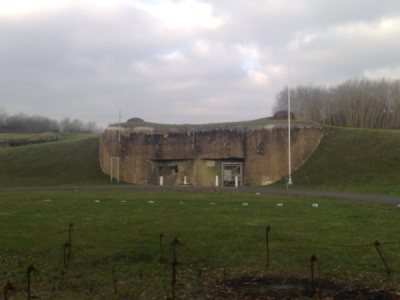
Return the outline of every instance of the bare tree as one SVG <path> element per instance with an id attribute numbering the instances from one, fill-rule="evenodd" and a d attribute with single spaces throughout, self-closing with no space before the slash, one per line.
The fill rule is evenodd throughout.
<path id="1" fill-rule="evenodd" d="M 5 127 L 7 123 L 8 115 L 6 111 L 5 112 L 4 108 L 0 108 L 0 130 L 1 130 Z"/>
<path id="2" fill-rule="evenodd" d="M 400 81 L 390 81 L 382 80 L 376 81 L 363 78 L 361 79 L 347 81 L 337 86 L 327 88 L 318 86 L 301 86 L 291 89 L 291 106 L 298 119 L 310 120 L 332 125 L 343 126 L 367 128 L 400 128 Z M 287 95 L 288 91 L 286 87 L 276 95 L 276 101 L 275 110 L 287 109 Z"/>
<path id="3" fill-rule="evenodd" d="M 99 131 L 99 130 L 95 122 L 89 122 L 85 123 L 77 119 L 71 120 L 67 118 L 59 122 L 55 120 L 45 117 L 38 115 L 28 115 L 21 113 L 13 115 L 8 115 L 6 111 L 2 107 L 0 110 L 0 131 L 5 132 L 41 132 L 58 131 L 71 132 L 82 133 L 95 132 Z"/>

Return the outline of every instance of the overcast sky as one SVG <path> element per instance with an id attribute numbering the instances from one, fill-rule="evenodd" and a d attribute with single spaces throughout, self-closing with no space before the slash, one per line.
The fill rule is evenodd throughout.
<path id="1" fill-rule="evenodd" d="M 400 77 L 400 0 L 394 0 L 203 0 L 0 0 L 0 107 L 12 114 L 17 113 L 39 114 L 58 119 L 69 117 L 96 122 L 103 127 L 118 119 L 118 109 L 122 111 L 122 118 L 139 117 L 149 121 L 172 123 L 198 123 L 252 119 L 271 115 L 276 93 L 288 84 L 292 86 L 303 84 L 330 85 L 349 79 L 361 77 L 396 79 Z"/>

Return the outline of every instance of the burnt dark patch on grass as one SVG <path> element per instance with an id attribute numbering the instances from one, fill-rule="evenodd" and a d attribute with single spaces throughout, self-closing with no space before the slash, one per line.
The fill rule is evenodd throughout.
<path id="1" fill-rule="evenodd" d="M 339 300 L 362 299 L 366 299 L 370 300 L 375 299 L 388 300 L 395 299 L 395 294 L 387 291 L 376 289 L 372 289 L 364 287 L 349 287 L 343 286 L 335 282 L 325 280 L 321 281 L 320 289 L 317 294 L 313 297 L 313 289 L 311 279 L 299 278 L 261 277 L 249 277 L 245 276 L 237 278 L 230 279 L 217 283 L 216 288 L 216 293 L 219 298 L 226 299 L 319 299 L 335 299 Z"/>

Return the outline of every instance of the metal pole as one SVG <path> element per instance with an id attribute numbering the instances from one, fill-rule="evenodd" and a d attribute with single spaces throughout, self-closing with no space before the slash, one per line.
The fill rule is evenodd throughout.
<path id="1" fill-rule="evenodd" d="M 388 265 L 386 261 L 385 260 L 384 256 L 383 256 L 381 251 L 380 248 L 380 244 L 378 240 L 374 243 L 375 248 L 379 255 L 386 269 L 387 274 L 390 279 L 391 270 Z"/>
<path id="2" fill-rule="evenodd" d="M 311 276 L 311 280 L 312 296 L 313 296 L 315 292 L 315 283 L 314 276 L 315 278 L 314 273 L 314 263 L 317 263 L 317 259 L 315 255 L 312 255 L 310 259 L 311 265 L 310 263 Z"/>
<path id="3" fill-rule="evenodd" d="M 267 256 L 267 260 L 266 267 L 267 269 L 270 265 L 270 260 L 269 243 L 269 236 L 270 228 L 269 224 L 266 228 L 266 244 Z"/>
<path id="4" fill-rule="evenodd" d="M 287 184 L 289 185 L 292 184 L 291 171 L 291 119 L 290 94 L 290 89 L 288 85 L 288 180 Z"/>
<path id="5" fill-rule="evenodd" d="M 121 111 L 119 108 L 119 121 L 118 136 L 118 141 L 120 144 L 121 138 Z"/>
<path id="6" fill-rule="evenodd" d="M 110 180 L 112 183 L 113 177 L 113 158 L 111 155 L 110 160 Z"/>

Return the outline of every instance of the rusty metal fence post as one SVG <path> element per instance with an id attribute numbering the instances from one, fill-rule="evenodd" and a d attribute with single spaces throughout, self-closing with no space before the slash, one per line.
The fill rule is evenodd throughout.
<path id="1" fill-rule="evenodd" d="M 390 278 L 391 272 L 391 270 L 386 261 L 382 253 L 380 246 L 381 246 L 378 240 L 377 239 L 374 243 L 374 246 L 376 250 L 379 255 L 382 262 L 386 270 L 386 272 L 388 276 L 388 278 Z"/>
<path id="2" fill-rule="evenodd" d="M 269 242 L 269 235 L 271 228 L 269 224 L 266 228 L 266 237 L 265 235 L 266 241 L 266 252 L 267 258 L 266 265 L 266 269 L 268 269 L 270 265 L 270 259 Z"/>

